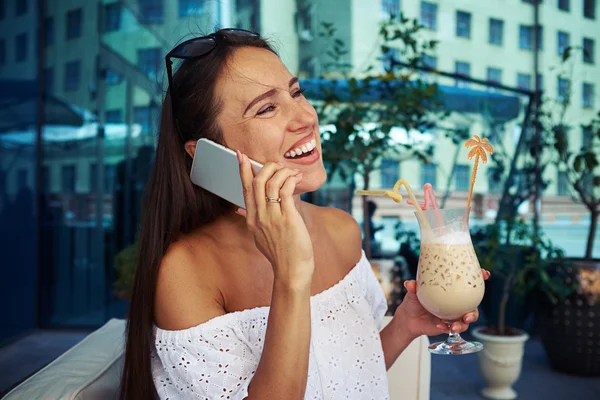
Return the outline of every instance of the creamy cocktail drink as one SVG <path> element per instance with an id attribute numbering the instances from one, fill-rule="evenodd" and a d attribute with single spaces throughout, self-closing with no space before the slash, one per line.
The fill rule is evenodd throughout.
<path id="1" fill-rule="evenodd" d="M 420 229 L 420 254 L 417 275 L 417 284 L 416 295 L 424 308 L 447 323 L 450 328 L 453 321 L 461 320 L 464 315 L 476 309 L 482 300 L 485 288 L 481 269 L 471 240 L 468 223 L 470 208 L 458 208 L 456 209 L 430 209 L 417 212 L 416 214 Z M 450 331 L 448 339 L 443 342 L 434 343 L 429 346 L 430 352 L 437 354 L 467 354 L 483 350 L 482 343 L 465 341 L 459 334 Z"/>
<path id="2" fill-rule="evenodd" d="M 420 255 L 417 278 L 417 296 L 422 305 L 431 313 L 446 321 L 458 320 L 467 313 L 477 308 L 484 296 L 484 283 L 479 263 L 471 242 L 469 232 L 456 232 L 440 236 L 426 235 L 421 239 Z"/>

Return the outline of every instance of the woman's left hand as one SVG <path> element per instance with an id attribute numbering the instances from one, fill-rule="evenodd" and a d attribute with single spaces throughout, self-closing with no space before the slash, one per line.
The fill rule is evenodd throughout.
<path id="1" fill-rule="evenodd" d="M 405 296 L 403 301 L 396 310 L 393 318 L 398 326 L 402 327 L 410 337 L 415 338 L 422 335 L 433 336 L 449 332 L 448 326 L 444 321 L 430 313 L 422 306 L 417 297 L 416 292 L 416 281 L 415 280 L 405 281 L 404 285 L 408 292 Z M 466 331 L 470 323 L 474 322 L 478 319 L 479 313 L 477 308 L 463 316 L 462 320 L 453 322 L 452 325 L 452 332 L 459 333 Z M 486 280 L 491 276 L 489 271 L 482 269 L 483 278 Z"/>

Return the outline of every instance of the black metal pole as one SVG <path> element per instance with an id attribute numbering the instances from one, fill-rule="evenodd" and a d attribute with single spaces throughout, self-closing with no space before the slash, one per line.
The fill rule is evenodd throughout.
<path id="1" fill-rule="evenodd" d="M 534 121 L 534 148 L 535 170 L 535 176 L 533 206 L 534 210 L 533 221 L 533 226 L 534 232 L 537 236 L 539 229 L 539 223 L 541 211 L 541 187 L 542 183 L 541 170 L 541 155 L 542 151 L 541 132 L 539 121 L 539 108 L 542 104 L 540 96 L 536 96 L 537 100 L 534 105 L 534 111 L 533 115 Z M 540 93 L 539 81 L 538 77 L 539 71 L 539 50 L 538 45 L 540 40 L 539 15 L 539 1 L 534 1 L 534 27 L 533 31 L 534 41 L 533 45 L 534 51 L 534 56 L 533 63 L 535 82 L 535 92 Z"/>
<path id="2" fill-rule="evenodd" d="M 36 152 L 34 169 L 35 173 L 35 215 L 36 255 L 35 253 L 37 270 L 36 279 L 36 292 L 37 298 L 36 302 L 35 315 L 36 327 L 40 327 L 44 325 L 42 310 L 46 309 L 47 305 L 44 301 L 44 295 L 45 291 L 44 266 L 45 260 L 41 256 L 43 251 L 42 238 L 43 234 L 42 225 L 44 196 L 42 178 L 43 140 L 45 84 L 45 20 L 44 15 L 46 8 L 46 0 L 38 0 L 37 26 L 39 27 L 37 37 L 38 44 L 37 49 L 37 75 L 38 79 L 37 96 L 36 134 L 35 143 Z"/>

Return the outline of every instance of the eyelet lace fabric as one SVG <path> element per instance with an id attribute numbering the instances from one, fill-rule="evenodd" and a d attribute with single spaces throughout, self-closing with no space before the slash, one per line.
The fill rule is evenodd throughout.
<path id="1" fill-rule="evenodd" d="M 374 399 L 378 400 L 389 399 L 388 385 L 384 358 L 379 333 L 387 307 L 385 296 L 363 251 L 361 260 L 342 280 L 330 288 L 311 297 L 311 336 L 308 377 L 305 399 Z M 198 326 L 183 330 L 171 331 L 154 328 L 154 348 L 152 352 L 152 369 L 155 386 L 161 399 L 244 399 L 248 394 L 248 387 L 259 363 L 263 348 L 269 311 L 269 307 L 260 307 L 227 314 L 214 318 Z"/>

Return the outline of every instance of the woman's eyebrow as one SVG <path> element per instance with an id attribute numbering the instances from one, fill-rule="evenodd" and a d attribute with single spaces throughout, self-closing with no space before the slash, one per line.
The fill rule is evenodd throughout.
<path id="1" fill-rule="evenodd" d="M 277 91 L 276 87 L 258 96 L 251 101 L 248 105 L 244 112 L 244 114 L 250 109 L 257 103 L 264 99 L 273 96 Z M 293 77 L 289 82 L 289 87 L 293 86 L 294 84 L 298 82 L 299 79 L 297 77 Z"/>

